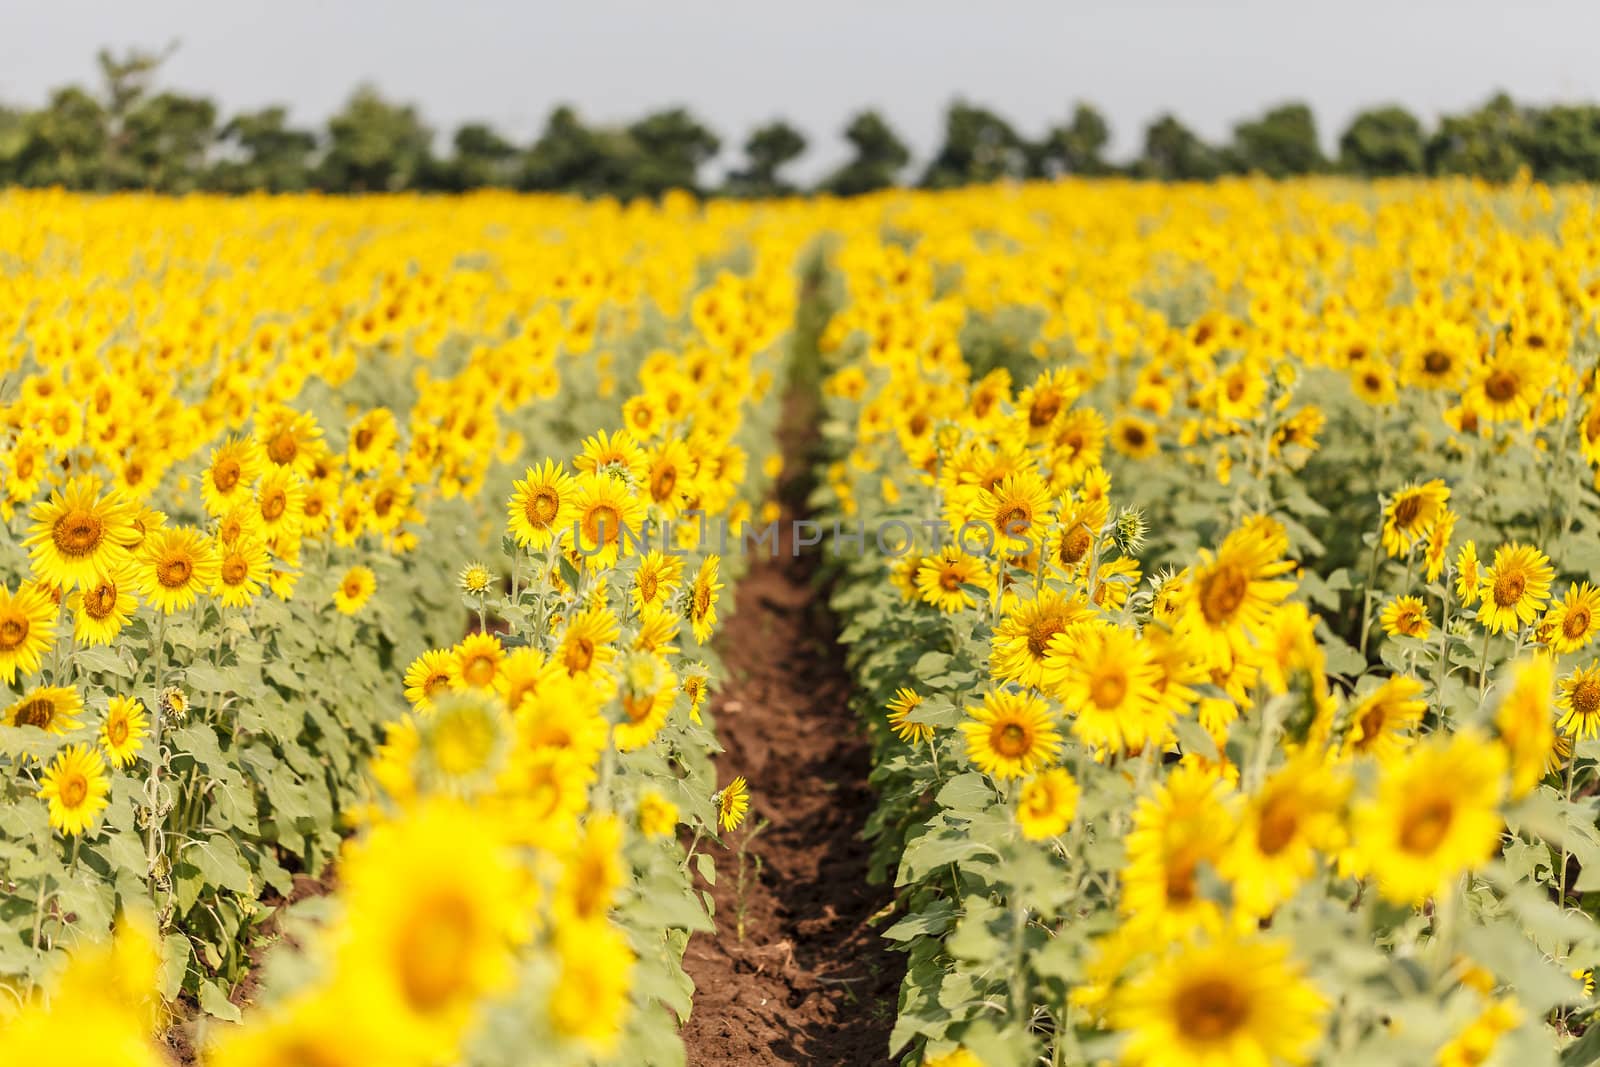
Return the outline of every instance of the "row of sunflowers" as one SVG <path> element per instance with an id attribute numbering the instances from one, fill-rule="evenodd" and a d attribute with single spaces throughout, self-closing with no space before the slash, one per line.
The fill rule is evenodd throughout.
<path id="1" fill-rule="evenodd" d="M 832 599 L 876 752 L 876 873 L 897 888 L 890 938 L 909 954 L 892 1047 L 907 1062 L 947 1064 L 1585 1064 L 1600 1060 L 1592 968 L 1600 957 L 1596 736 L 1600 731 L 1600 538 L 1599 250 L 1591 190 L 1447 183 L 1238 183 L 1170 189 L 1081 183 L 896 198 L 842 223 L 822 343 L 829 410 L 814 502 L 823 526 L 866 531 L 867 551 L 835 550 Z"/>
<path id="2" fill-rule="evenodd" d="M 755 516 L 778 469 L 772 443 L 804 229 L 744 207 L 586 205 L 558 199 L 81 198 L 45 192 L 0 197 L 0 680 L 8 687 L 0 730 L 0 1047 L 7 1062 L 158 1064 L 192 1056 L 214 1065 L 521 1063 L 530 1047 L 546 1062 L 682 1062 L 676 1031 L 693 989 L 679 962 L 689 933 L 710 928 L 711 846 L 746 810 L 744 781 L 717 782 L 705 700 L 718 668 L 709 646 L 737 559 L 721 560 L 690 515 L 738 526 Z"/>

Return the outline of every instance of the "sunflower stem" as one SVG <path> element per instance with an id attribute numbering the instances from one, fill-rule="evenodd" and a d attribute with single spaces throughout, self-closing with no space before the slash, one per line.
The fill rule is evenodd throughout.
<path id="1" fill-rule="evenodd" d="M 1566 908 L 1567 873 L 1569 858 L 1569 850 L 1566 842 L 1567 838 L 1563 834 L 1563 844 L 1558 872 L 1558 907 Z M 1571 804 L 1575 784 L 1576 752 L 1576 744 L 1568 758 L 1566 772 L 1564 794 L 1567 804 Z"/>
<path id="2" fill-rule="evenodd" d="M 153 634 L 152 658 L 154 663 L 154 698 L 151 719 L 151 768 L 146 783 L 147 821 L 147 874 L 159 916 L 158 883 L 158 862 L 162 846 L 160 796 L 160 782 L 162 763 L 162 732 L 164 707 L 165 673 L 164 640 L 167 614 L 159 612 Z"/>
<path id="3" fill-rule="evenodd" d="M 1362 657 L 1366 656 L 1371 618 L 1370 614 L 1381 549 L 1381 531 L 1374 542 L 1372 553 L 1369 558 L 1366 579 L 1363 586 L 1363 598 L 1358 650 Z"/>
<path id="4" fill-rule="evenodd" d="M 1486 625 L 1484 633 L 1484 637 L 1479 669 L 1478 673 L 1479 677 L 1480 699 L 1487 693 L 1488 681 L 1487 669 L 1489 657 L 1489 651 L 1492 633 Z"/>

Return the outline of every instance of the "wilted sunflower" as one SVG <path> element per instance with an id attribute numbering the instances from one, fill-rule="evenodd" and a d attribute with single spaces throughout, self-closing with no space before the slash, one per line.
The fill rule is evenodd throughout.
<path id="1" fill-rule="evenodd" d="M 1419 541 L 1426 539 L 1437 521 L 1446 510 L 1450 489 L 1438 478 L 1425 483 L 1408 485 L 1397 491 L 1384 509 L 1381 536 L 1383 547 L 1390 557 L 1406 556 Z"/>
<path id="2" fill-rule="evenodd" d="M 1150 964 L 1114 995 L 1111 1017 L 1112 1027 L 1127 1034 L 1122 1054 L 1127 1062 L 1172 1067 L 1218 1067 L 1225 1064 L 1305 1064 L 1320 1035 L 1329 1004 L 1291 957 L 1287 940 L 1221 938 L 1207 943 L 1182 945 Z"/>
<path id="3" fill-rule="evenodd" d="M 200 531 L 191 527 L 176 527 L 155 532 L 148 537 L 140 553 L 138 576 L 140 592 L 144 599 L 166 615 L 191 606 L 200 595 L 216 586 L 220 573 L 220 565 L 212 542 Z"/>
<path id="4" fill-rule="evenodd" d="M 561 465 L 551 460 L 546 460 L 543 466 L 528 467 L 524 478 L 514 483 L 513 492 L 507 503 L 510 533 L 519 546 L 537 550 L 545 547 L 562 532 L 571 521 L 574 486 L 574 481 Z"/>
<path id="5" fill-rule="evenodd" d="M 982 704 L 967 707 L 971 720 L 959 724 L 965 737 L 968 756 L 979 769 L 994 778 L 1005 779 L 1024 777 L 1054 762 L 1058 753 L 1061 737 L 1049 705 L 1034 694 L 992 690 L 985 694 Z"/>
<path id="6" fill-rule="evenodd" d="M 933 725 L 909 721 L 909 714 L 922 703 L 922 696 L 911 689 L 902 687 L 897 689 L 895 695 L 886 705 L 888 725 L 899 739 L 909 744 L 918 744 L 930 741 L 934 733 Z"/>
<path id="7" fill-rule="evenodd" d="M 1483 573 L 1479 582 L 1479 594 L 1482 598 L 1477 617 L 1491 633 L 1520 629 L 1533 621 L 1548 600 L 1550 586 L 1554 573 L 1547 556 L 1535 547 L 1514 542 L 1497 548 L 1492 563 Z"/>
<path id="8" fill-rule="evenodd" d="M 724 587 L 718 580 L 719 556 L 709 555 L 703 560 L 689 592 L 687 615 L 697 642 L 704 644 L 709 640 L 717 621 L 716 607 L 719 591 Z"/>
<path id="9" fill-rule="evenodd" d="M 0 675 L 9 683 L 15 682 L 19 673 L 25 676 L 39 671 L 42 654 L 52 646 L 59 607 L 48 592 L 35 582 L 23 581 L 14 595 L 4 585 L 0 585 Z"/>
<path id="10" fill-rule="evenodd" d="M 56 755 L 43 774 L 37 796 L 48 801 L 49 826 L 69 835 L 78 835 L 90 830 L 109 803 L 110 784 L 104 759 L 100 753 L 86 744 L 69 745 Z"/>
<path id="11" fill-rule="evenodd" d="M 81 725 L 76 717 L 83 709 L 82 699 L 75 687 L 41 686 L 27 691 L 5 710 L 5 721 L 14 727 L 32 726 L 53 734 L 62 735 L 73 732 Z"/>
<path id="12" fill-rule="evenodd" d="M 345 572 L 333 594 L 333 602 L 340 613 L 352 616 L 358 613 L 376 591 L 376 577 L 371 569 L 363 565 L 357 565 L 351 567 Z"/>
<path id="13" fill-rule="evenodd" d="M 1506 757 L 1503 749 L 1471 729 L 1452 734 L 1436 733 L 1399 759 L 1380 764 L 1383 772 L 1375 795 L 1356 806 L 1351 821 L 1357 868 L 1375 877 L 1382 896 L 1396 903 L 1414 905 L 1443 890 L 1461 874 L 1487 861 L 1498 851 L 1503 824 L 1498 810 L 1505 787 Z"/>
<path id="14" fill-rule="evenodd" d="M 101 496 L 99 479 L 86 475 L 72 479 L 63 489 L 53 492 L 48 500 L 35 505 L 29 516 L 34 520 L 22 543 L 29 548 L 33 569 L 40 579 L 64 589 L 91 586 L 99 575 L 114 569 L 129 558 L 128 545 L 136 538 L 133 522 L 138 506 L 115 490 Z"/>
<path id="15" fill-rule="evenodd" d="M 148 720 L 144 706 L 138 698 L 115 695 L 109 699 L 106 716 L 101 726 L 100 741 L 114 766 L 125 767 L 134 762 L 142 748 L 142 743 L 147 731 Z"/>
<path id="16" fill-rule="evenodd" d="M 1575 670 L 1560 680 L 1560 695 L 1556 704 L 1564 712 L 1558 724 L 1561 730 L 1578 739 L 1586 739 L 1600 735 L 1600 661 L 1592 661 L 1589 665 Z"/>
<path id="17" fill-rule="evenodd" d="M 723 831 L 732 831 L 741 825 L 749 808 L 749 793 L 746 779 L 742 776 L 737 776 L 714 798 L 718 805 L 718 823 Z"/>

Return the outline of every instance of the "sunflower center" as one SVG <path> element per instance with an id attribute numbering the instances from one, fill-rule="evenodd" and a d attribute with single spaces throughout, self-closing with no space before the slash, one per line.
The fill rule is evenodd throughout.
<path id="1" fill-rule="evenodd" d="M 1411 808 L 1405 815 L 1400 829 L 1399 840 L 1402 849 L 1416 855 L 1428 855 L 1436 850 L 1450 828 L 1453 817 L 1453 806 L 1446 798 L 1431 798 Z"/>
<path id="2" fill-rule="evenodd" d="M 1395 526 L 1402 528 L 1408 528 L 1416 521 L 1421 509 L 1420 499 L 1415 495 L 1404 497 L 1396 503 L 1394 513 Z"/>
<path id="3" fill-rule="evenodd" d="M 1092 544 L 1093 536 L 1087 525 L 1080 523 L 1067 532 L 1062 540 L 1059 554 L 1062 564 L 1073 565 L 1080 561 L 1088 552 Z"/>
<path id="4" fill-rule="evenodd" d="M 593 663 L 595 652 L 595 643 L 586 637 L 579 636 L 571 639 L 567 642 L 563 657 L 563 661 L 569 675 L 587 671 Z"/>
<path id="5" fill-rule="evenodd" d="M 1128 686 L 1126 676 L 1120 672 L 1102 674 L 1091 683 L 1091 698 L 1098 707 L 1109 710 L 1118 707 L 1126 694 Z"/>
<path id="6" fill-rule="evenodd" d="M 157 567 L 157 577 L 161 585 L 167 588 L 180 588 L 188 583 L 194 571 L 193 564 L 189 559 L 180 557 L 172 557 L 161 561 Z"/>
<path id="7" fill-rule="evenodd" d="M 1142 427 L 1131 424 L 1123 428 L 1123 440 L 1131 447 L 1138 448 L 1143 446 L 1146 441 L 1146 433 Z"/>
<path id="8" fill-rule="evenodd" d="M 939 580 L 941 588 L 945 591 L 953 593 L 959 590 L 962 579 L 961 575 L 955 568 L 941 568 Z"/>
<path id="9" fill-rule="evenodd" d="M 369 427 L 363 426 L 355 435 L 355 445 L 358 451 L 366 451 L 371 445 L 374 438 L 373 430 Z"/>
<path id="10" fill-rule="evenodd" d="M 1584 680 L 1575 685 L 1570 695 L 1570 702 L 1574 711 L 1583 716 L 1588 717 L 1600 712 L 1600 681 Z"/>
<path id="11" fill-rule="evenodd" d="M 70 557 L 80 557 L 90 554 L 102 540 L 104 529 L 101 519 L 88 509 L 77 508 L 68 512 L 56 521 L 52 530 L 52 538 L 57 549 L 63 554 Z"/>
<path id="12" fill-rule="evenodd" d="M 1496 605 L 1503 608 L 1514 606 L 1522 599 L 1526 586 L 1526 579 L 1521 573 L 1507 572 L 1497 576 L 1493 584 L 1492 593 Z"/>
<path id="13" fill-rule="evenodd" d="M 1364 751 L 1379 735 L 1382 731 L 1386 718 L 1385 710 L 1383 704 L 1377 704 L 1362 715 L 1359 721 L 1361 736 L 1356 746 L 1358 750 Z"/>
<path id="14" fill-rule="evenodd" d="M 478 688 L 487 687 L 493 680 L 496 668 L 494 660 L 485 655 L 476 655 L 467 661 L 462 670 L 462 677 L 472 686 Z"/>
<path id="15" fill-rule="evenodd" d="M 375 515 L 382 517 L 388 515 L 393 508 L 396 500 L 396 494 L 393 489 L 385 488 L 376 495 L 373 501 L 373 511 Z"/>
<path id="16" fill-rule="evenodd" d="M 1029 411 L 1029 423 L 1031 427 L 1038 429 L 1047 426 L 1055 420 L 1062 407 L 1062 401 L 1060 396 L 1054 393 L 1046 393 L 1035 400 Z"/>
<path id="17" fill-rule="evenodd" d="M 1257 831 L 1257 845 L 1264 855 L 1275 856 L 1288 846 L 1295 836 L 1298 826 L 1297 814 L 1292 804 L 1276 798 L 1269 802 L 1261 814 Z"/>
<path id="18" fill-rule="evenodd" d="M 85 612 L 93 619 L 103 619 L 111 615 L 115 608 L 117 597 L 116 587 L 108 582 L 103 582 L 85 595 L 82 602 Z"/>
<path id="19" fill-rule="evenodd" d="M 221 569 L 221 576 L 224 583 L 231 586 L 241 585 L 247 578 L 249 573 L 248 563 L 239 555 L 231 555 L 224 560 Z"/>
<path id="20" fill-rule="evenodd" d="M 1219 977 L 1201 979 L 1187 984 L 1180 989 L 1175 1004 L 1179 1031 L 1190 1039 L 1203 1042 L 1219 1042 L 1243 1026 L 1249 1014 L 1249 1002 L 1234 983 Z"/>
<path id="21" fill-rule="evenodd" d="M 231 457 L 223 457 L 214 465 L 212 478 L 215 488 L 224 493 L 228 493 L 237 486 L 242 476 L 242 468 L 239 462 Z"/>
<path id="22" fill-rule="evenodd" d="M 441 671 L 433 674 L 423 683 L 424 694 L 430 698 L 437 695 L 448 687 L 450 679 L 449 673 Z M 491 679 L 493 671 L 491 666 L 490 673 Z"/>
<path id="23" fill-rule="evenodd" d="M 275 521 L 282 517 L 287 509 L 287 496 L 282 490 L 273 490 L 261 502 L 261 513 L 263 518 L 269 521 Z"/>
<path id="24" fill-rule="evenodd" d="M 657 471 L 651 482 L 651 491 L 653 499 L 659 502 L 668 498 L 676 486 L 677 474 L 675 468 L 669 466 Z"/>
<path id="25" fill-rule="evenodd" d="M 1030 744 L 1028 733 L 1021 725 L 1013 722 L 1004 724 L 993 734 L 993 747 L 1000 755 L 1013 759 L 1020 757 L 1029 750 Z"/>
<path id="26" fill-rule="evenodd" d="M 58 795 L 61 802 L 67 808 L 77 808 L 83 803 L 88 793 L 88 781 L 83 775 L 72 775 L 60 784 L 58 791 Z"/>
<path id="27" fill-rule="evenodd" d="M 637 583 L 640 597 L 645 603 L 652 603 L 656 598 L 658 586 L 658 580 L 654 573 L 647 572 L 640 575 Z"/>
<path id="28" fill-rule="evenodd" d="M 622 703 L 626 714 L 631 722 L 636 723 L 645 722 L 654 706 L 654 695 L 629 693 L 624 695 Z"/>
<path id="29" fill-rule="evenodd" d="M 524 506 L 524 513 L 530 524 L 538 528 L 546 527 L 553 521 L 559 509 L 559 502 L 555 492 L 547 488 L 542 488 L 531 494 L 526 500 Z"/>
<path id="30" fill-rule="evenodd" d="M 425 904 L 402 932 L 396 943 L 400 982 L 409 1003 L 424 1013 L 439 1011 L 459 995 L 469 978 L 472 946 L 477 934 L 475 918 L 471 908 L 457 894 L 439 895 Z"/>
<path id="31" fill-rule="evenodd" d="M 1566 614 L 1562 624 L 1563 635 L 1570 640 L 1578 640 L 1588 633 L 1591 622 L 1591 616 L 1589 610 L 1580 604 Z"/>
<path id="32" fill-rule="evenodd" d="M 1029 629 L 1027 640 L 1027 649 L 1034 659 L 1041 660 L 1047 655 L 1049 643 L 1053 637 L 1064 629 L 1060 619 L 1047 617 L 1037 620 Z"/>
<path id="33" fill-rule="evenodd" d="M 583 532 L 595 546 L 617 542 L 620 536 L 621 518 L 619 511 L 611 504 L 598 504 L 591 507 L 585 517 Z"/>
<path id="34" fill-rule="evenodd" d="M 696 618 L 704 618 L 710 609 L 712 592 L 707 584 L 697 584 L 694 590 L 693 599 L 693 613 Z"/>
<path id="35" fill-rule="evenodd" d="M 1221 564 L 1205 576 L 1200 587 L 1200 606 L 1204 617 L 1209 623 L 1216 624 L 1230 621 L 1245 599 L 1249 584 L 1247 576 L 1238 566 L 1231 564 Z"/>
<path id="36" fill-rule="evenodd" d="M 297 456 L 299 449 L 299 444 L 292 431 L 285 429 L 273 437 L 267 447 L 268 457 L 277 465 L 282 466 L 291 463 Z"/>
<path id="37" fill-rule="evenodd" d="M 29 621 L 23 616 L 14 613 L 0 620 L 0 652 L 9 652 L 21 646 L 27 638 L 30 627 Z"/>
<path id="38" fill-rule="evenodd" d="M 1431 349 L 1425 355 L 1422 361 L 1424 369 L 1428 374 L 1436 376 L 1444 374 L 1452 368 L 1453 361 L 1449 354 L 1441 350 Z"/>
<path id="39" fill-rule="evenodd" d="M 128 721 L 124 718 L 118 717 L 108 722 L 106 728 L 107 740 L 114 746 L 119 747 L 125 743 L 128 737 L 130 728 Z"/>
<path id="40" fill-rule="evenodd" d="M 1014 503 L 1000 510 L 996 517 L 997 532 L 1008 534 L 1016 534 L 1026 531 L 1032 522 L 1032 511 L 1024 505 L 1018 503 Z"/>
<path id="41" fill-rule="evenodd" d="M 54 718 L 55 710 L 53 702 L 44 696 L 27 701 L 18 706 L 13 715 L 13 726 L 31 726 L 47 730 Z"/>
<path id="42" fill-rule="evenodd" d="M 1165 892 L 1168 903 L 1177 906 L 1187 905 L 1195 899 L 1197 889 L 1194 876 L 1195 864 L 1193 860 L 1183 859 L 1175 859 L 1167 866 Z"/>
<path id="43" fill-rule="evenodd" d="M 1486 380 L 1484 386 L 1485 394 L 1492 400 L 1498 403 L 1505 403 L 1516 395 L 1519 383 L 1515 374 L 1505 369 L 1499 369 L 1491 373 Z"/>

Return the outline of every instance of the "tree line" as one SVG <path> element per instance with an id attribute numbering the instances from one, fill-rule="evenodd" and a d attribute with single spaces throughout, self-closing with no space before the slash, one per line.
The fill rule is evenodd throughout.
<path id="1" fill-rule="evenodd" d="M 701 195 L 749 197 L 821 192 L 849 196 L 901 184 L 940 188 L 1009 179 L 1120 175 L 1152 180 L 1206 180 L 1254 172 L 1277 178 L 1329 172 L 1362 176 L 1469 175 L 1505 182 L 1524 169 L 1548 182 L 1600 181 L 1600 105 L 1529 107 L 1500 92 L 1475 110 L 1444 116 L 1431 131 L 1411 112 L 1394 105 L 1363 110 L 1340 135 L 1334 156 L 1323 152 L 1313 112 L 1303 103 L 1286 103 L 1235 125 L 1227 143 L 1211 145 L 1169 112 L 1146 125 L 1140 153 L 1129 162 L 1107 159 L 1110 125 L 1092 105 L 1079 102 L 1066 120 L 1032 140 L 994 111 L 959 100 L 949 106 L 938 150 L 918 168 L 907 145 L 878 111 L 862 110 L 842 130 L 850 158 L 809 189 L 785 174 L 808 147 L 805 134 L 783 120 L 761 125 L 744 138 L 739 163 L 718 177 L 705 173 L 723 147 L 720 137 L 683 107 L 661 110 L 624 125 L 590 125 L 570 106 L 555 107 L 532 143 L 518 144 L 483 122 L 455 128 L 445 151 L 435 151 L 435 134 L 414 106 L 387 100 L 372 86 L 359 87 L 321 130 L 297 127 L 281 105 L 224 117 L 214 100 L 157 87 L 157 75 L 167 53 L 98 54 L 99 85 L 58 87 L 37 111 L 0 106 L 0 185 L 56 186 L 89 191 L 144 189 L 170 193 L 431 191 L 457 192 L 490 187 L 636 198 L 680 188 Z"/>

